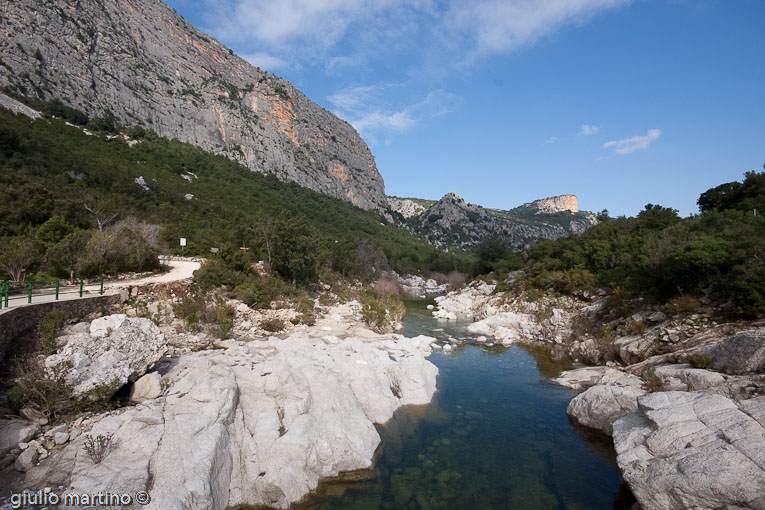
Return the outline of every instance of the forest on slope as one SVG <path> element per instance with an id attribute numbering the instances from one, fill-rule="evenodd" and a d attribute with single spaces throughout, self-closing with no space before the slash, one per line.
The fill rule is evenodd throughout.
<path id="1" fill-rule="evenodd" d="M 380 215 L 323 194 L 249 170 L 223 156 L 212 155 L 195 146 L 157 136 L 153 131 L 134 127 L 119 127 L 109 118 L 93 119 L 56 101 L 35 103 L 36 107 L 51 114 L 36 120 L 0 108 L 0 238 L 3 248 L 0 258 L 0 278 L 84 277 L 123 271 L 141 271 L 155 268 L 157 252 L 181 254 L 180 237 L 188 239 L 184 254 L 211 257 L 211 247 L 220 249 L 215 257 L 225 268 L 221 283 L 236 284 L 237 274 L 258 260 L 267 260 L 283 279 L 297 283 L 314 281 L 322 271 L 365 277 L 390 269 L 405 273 L 447 272 L 468 267 L 470 257 L 464 253 L 448 253 L 428 245 L 398 227 L 387 223 Z"/>

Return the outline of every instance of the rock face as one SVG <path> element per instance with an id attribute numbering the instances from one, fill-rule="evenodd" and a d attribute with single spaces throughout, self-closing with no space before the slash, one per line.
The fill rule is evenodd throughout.
<path id="1" fill-rule="evenodd" d="M 615 421 L 637 410 L 637 398 L 646 393 L 643 389 L 641 379 L 633 375 L 624 374 L 620 377 L 614 378 L 612 373 L 607 373 L 609 381 L 592 387 L 572 399 L 567 408 L 567 414 L 576 420 L 579 424 L 596 429 L 610 436 Z"/>
<path id="2" fill-rule="evenodd" d="M 147 369 L 156 363 L 167 350 L 167 341 L 156 325 L 147 318 L 129 318 L 123 314 L 116 314 L 94 320 L 89 326 L 85 323 L 77 324 L 70 329 L 70 334 L 59 337 L 58 341 L 64 344 L 57 353 L 46 358 L 45 364 L 49 369 L 71 363 L 71 368 L 65 373 L 66 381 L 73 387 L 75 396 L 84 396 L 97 387 L 113 386 L 112 392 L 129 381 L 134 381 L 143 375 Z M 112 384 L 116 378 L 117 386 Z"/>
<path id="3" fill-rule="evenodd" d="M 410 199 L 388 196 L 388 201 L 390 208 L 394 211 L 399 213 L 405 218 L 410 218 L 418 215 L 425 211 L 426 207 Z"/>
<path id="4" fill-rule="evenodd" d="M 525 204 L 521 207 L 531 208 L 536 210 L 536 214 L 549 214 L 566 211 L 572 212 L 574 213 L 579 211 L 578 200 L 575 195 L 560 195 L 552 197 L 536 200 L 530 203 Z"/>
<path id="5" fill-rule="evenodd" d="M 613 428 L 613 436 L 618 465 L 642 508 L 667 510 L 692 508 L 700 510 L 725 508 L 748 509 L 765 509 L 765 396 L 737 403 L 719 395 L 677 392 L 650 393 L 640 398 L 638 411 L 616 422 Z"/>
<path id="6" fill-rule="evenodd" d="M 163 377 L 168 387 L 165 395 L 96 422 L 89 435 L 112 435 L 111 445 L 102 463 L 94 464 L 82 451 L 83 435 L 68 444 L 49 473 L 32 472 L 27 480 L 43 480 L 52 476 L 81 493 L 102 490 L 133 492 L 151 487 L 151 509 L 221 509 L 242 504 L 286 508 L 316 488 L 320 478 L 336 476 L 340 472 L 370 467 L 380 438 L 373 424 L 387 421 L 401 404 L 427 404 L 435 391 L 437 368 L 426 359 L 433 337 L 404 338 L 398 335 L 380 336 L 369 332 L 341 340 L 328 335 L 323 339 L 298 332 L 283 340 L 273 337 L 265 342 L 222 342 L 223 350 L 202 351 L 180 358 L 174 368 Z M 61 473 L 68 473 L 64 482 Z"/>
<path id="7" fill-rule="evenodd" d="M 471 246 L 490 236 L 499 236 L 505 238 L 514 249 L 521 249 L 540 239 L 555 239 L 582 232 L 598 222 L 592 214 L 578 212 L 578 208 L 572 213 L 570 208 L 555 208 L 551 206 L 542 208 L 523 206 L 508 211 L 489 209 L 465 202 L 463 198 L 453 193 L 447 193 L 443 198 L 421 213 L 411 218 L 410 222 L 415 232 L 427 241 L 437 246 Z"/>
<path id="8" fill-rule="evenodd" d="M 0 3 L 2 65 L 0 69 L 0 85 L 20 93 L 46 99 L 57 98 L 95 117 L 113 114 L 118 122 L 154 129 L 160 135 L 185 141 L 236 160 L 252 170 L 272 174 L 367 209 L 386 209 L 384 185 L 369 149 L 351 125 L 314 103 L 288 82 L 252 66 L 211 37 L 201 33 L 160 0 L 49 1 L 22 0 Z"/>

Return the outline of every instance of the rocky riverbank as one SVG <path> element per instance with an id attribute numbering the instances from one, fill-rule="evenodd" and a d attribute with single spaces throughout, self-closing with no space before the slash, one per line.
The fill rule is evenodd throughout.
<path id="1" fill-rule="evenodd" d="M 69 327 L 59 339 L 58 353 L 47 360 L 49 366 L 65 363 L 73 367 L 70 384 L 86 392 L 115 379 L 132 385 L 132 404 L 106 413 L 85 415 L 57 426 L 13 420 L 0 427 L 5 453 L 25 476 L 15 489 L 51 489 L 55 492 L 150 492 L 152 509 L 220 509 L 241 504 L 285 508 L 309 495 L 322 479 L 371 466 L 380 438 L 373 424 L 386 422 L 401 405 L 428 404 L 436 388 L 437 368 L 427 360 L 434 339 L 427 337 L 406 338 L 396 334 L 379 335 L 362 326 L 353 302 L 327 308 L 313 325 L 290 323 L 281 335 L 263 335 L 251 324 L 257 313 L 259 325 L 275 314 L 290 315 L 286 310 L 236 311 L 234 331 L 249 333 L 217 340 L 179 330 L 176 319 L 166 320 L 161 332 L 149 319 L 115 315 Z M 105 442 L 102 460 L 93 455 L 93 440 Z M 107 367 L 110 362 L 116 369 L 113 375 Z"/>
<path id="2" fill-rule="evenodd" d="M 506 345 L 515 342 L 545 346 L 575 362 L 593 364 L 563 373 L 555 381 L 577 392 L 566 410 L 573 421 L 613 437 L 619 467 L 643 509 L 765 508 L 765 459 L 762 455 L 765 420 L 765 326 L 760 322 L 717 324 L 713 307 L 684 311 L 641 304 L 640 299 L 628 304 L 631 312 L 615 311 L 614 298 L 604 292 L 574 298 L 497 289 L 496 283 L 475 282 L 464 289 L 436 299 L 435 317 L 450 319 L 461 317 L 474 321 L 467 329 Z"/>

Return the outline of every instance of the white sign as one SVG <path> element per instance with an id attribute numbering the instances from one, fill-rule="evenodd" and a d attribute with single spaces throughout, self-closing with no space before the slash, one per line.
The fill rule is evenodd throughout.
<path id="1" fill-rule="evenodd" d="M 185 247 L 186 245 L 186 238 L 180 238 L 180 246 Z"/>

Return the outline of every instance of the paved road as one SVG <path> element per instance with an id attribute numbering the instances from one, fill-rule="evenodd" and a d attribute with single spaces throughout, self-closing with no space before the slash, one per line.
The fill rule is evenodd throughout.
<path id="1" fill-rule="evenodd" d="M 112 294 L 125 287 L 146 285 L 156 283 L 165 283 L 187 279 L 192 277 L 194 271 L 202 265 L 198 262 L 179 260 L 169 260 L 163 262 L 171 268 L 167 273 L 137 279 L 121 280 L 110 282 L 104 282 L 104 294 Z M 59 301 L 81 299 L 79 295 L 79 285 L 70 287 L 61 287 L 59 293 Z M 5 308 L 4 303 L 0 314 L 7 310 L 23 306 L 29 306 L 27 294 L 9 298 L 9 308 Z M 33 293 L 31 305 L 55 301 L 55 294 L 53 289 L 46 289 L 44 295 L 37 295 Z M 83 298 L 92 297 L 99 295 L 100 285 L 86 285 L 83 290 Z"/>

